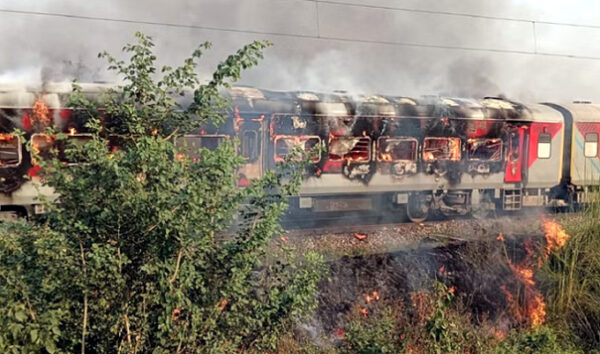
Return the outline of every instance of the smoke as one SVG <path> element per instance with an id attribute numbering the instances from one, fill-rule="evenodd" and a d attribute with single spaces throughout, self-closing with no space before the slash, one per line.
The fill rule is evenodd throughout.
<path id="1" fill-rule="evenodd" d="M 208 39 L 216 46 L 207 54 L 200 75 L 206 79 L 221 60 L 244 44 L 257 39 L 270 39 L 276 46 L 266 51 L 266 58 L 259 66 L 245 73 L 241 83 L 275 90 L 313 90 L 322 91 L 343 90 L 354 93 L 379 93 L 397 95 L 447 94 L 454 96 L 487 96 L 502 93 L 516 100 L 541 100 L 600 99 L 595 78 L 600 72 L 598 61 L 504 53 L 394 45 L 393 43 L 416 44 L 423 43 L 436 46 L 546 52 L 585 55 L 596 55 L 587 45 L 594 30 L 579 29 L 575 34 L 560 26 L 538 25 L 535 39 L 530 23 L 404 12 L 387 9 L 362 8 L 323 3 L 319 4 L 318 19 L 315 2 L 298 0 L 215 0 L 168 2 L 156 0 L 127 2 L 108 0 L 100 4 L 70 0 L 61 3 L 5 0 L 2 7 L 10 9 L 201 26 L 305 36 L 321 36 L 321 39 L 235 32 L 224 32 L 193 28 L 11 13 L 0 13 L 0 27 L 5 39 L 0 46 L 0 81 L 27 80 L 69 80 L 76 77 L 83 81 L 113 81 L 117 78 L 104 70 L 106 64 L 95 56 L 104 49 L 118 56 L 123 45 L 133 40 L 133 33 L 138 30 L 155 37 L 160 64 L 177 65 L 200 43 Z M 491 0 L 441 1 L 373 1 L 369 4 L 554 21 L 593 23 L 599 19 L 591 10 L 583 16 L 574 14 L 575 5 L 553 1 L 551 7 L 532 0 L 507 2 L 501 6 Z M 590 1 L 578 0 L 581 6 L 594 5 Z M 390 44 L 375 44 L 368 41 L 382 41 Z M 353 0 L 343 0 L 348 3 L 363 4 Z"/>

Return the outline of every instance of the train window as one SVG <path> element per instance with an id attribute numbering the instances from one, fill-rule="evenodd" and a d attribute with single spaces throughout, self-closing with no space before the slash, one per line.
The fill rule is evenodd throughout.
<path id="1" fill-rule="evenodd" d="M 21 161 L 21 143 L 19 137 L 11 134 L 4 134 L 0 133 L 0 168 L 10 167 L 19 165 Z"/>
<path id="2" fill-rule="evenodd" d="M 482 161 L 500 161 L 502 157 L 502 143 L 501 139 L 495 138 L 497 139 L 467 139 L 467 151 L 469 160 Z"/>
<path id="3" fill-rule="evenodd" d="M 541 133 L 538 138 L 538 158 L 542 159 L 546 159 L 550 158 L 551 154 L 551 138 L 550 134 L 545 133 Z"/>
<path id="4" fill-rule="evenodd" d="M 378 140 L 378 161 L 383 162 L 408 161 L 413 161 L 416 159 L 417 151 L 417 140 L 412 138 L 398 138 L 380 137 Z"/>
<path id="5" fill-rule="evenodd" d="M 329 144 L 329 150 L 328 154 L 329 160 L 336 161 L 347 161 L 348 163 L 353 162 L 369 162 L 371 155 L 371 141 L 370 137 L 343 137 L 332 137 Z"/>
<path id="6" fill-rule="evenodd" d="M 279 162 L 283 161 L 293 148 L 298 147 L 307 152 L 311 151 L 316 147 L 320 145 L 321 141 L 320 137 L 316 136 L 276 136 L 274 139 L 275 152 L 274 157 L 275 161 Z M 319 162 L 321 158 L 321 153 L 320 148 L 317 153 L 319 154 L 313 158 L 313 162 Z"/>
<path id="7" fill-rule="evenodd" d="M 31 136 L 32 149 L 40 156 L 44 159 L 49 159 L 56 157 L 62 162 L 70 165 L 80 163 L 83 161 L 74 160 L 70 157 L 67 157 L 66 149 L 73 143 L 79 145 L 83 145 L 92 139 L 91 135 L 87 134 L 78 134 L 72 133 L 67 136 L 67 140 L 57 140 L 56 135 L 39 134 L 35 134 Z M 35 165 L 36 161 L 33 156 L 32 161 Z"/>
<path id="8" fill-rule="evenodd" d="M 248 130 L 243 132 L 242 136 L 241 145 L 241 155 L 245 158 L 250 162 L 254 162 L 258 158 L 259 152 L 259 142 L 258 135 L 257 131 L 252 130 Z"/>
<path id="9" fill-rule="evenodd" d="M 227 137 L 226 135 L 183 135 L 185 136 L 176 139 L 175 145 L 179 147 L 183 147 L 183 150 L 186 155 L 192 158 L 199 158 L 198 150 L 202 148 L 214 151 Z"/>
<path id="10" fill-rule="evenodd" d="M 446 137 L 429 137 L 424 139 L 423 152 L 423 159 L 427 162 L 435 161 L 439 160 L 458 161 L 461 159 L 461 151 L 460 138 L 454 137 L 444 138 Z"/>
<path id="11" fill-rule="evenodd" d="M 584 156 L 587 157 L 596 157 L 598 154 L 598 133 L 588 133 L 585 135 L 584 152 Z"/>

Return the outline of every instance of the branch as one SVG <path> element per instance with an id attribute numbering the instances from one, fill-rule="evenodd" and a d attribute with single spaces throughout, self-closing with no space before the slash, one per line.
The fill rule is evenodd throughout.
<path id="1" fill-rule="evenodd" d="M 169 281 L 172 285 L 175 280 L 177 276 L 182 258 L 183 248 L 179 250 L 177 258 L 175 270 L 173 275 Z"/>
<path id="2" fill-rule="evenodd" d="M 82 337 L 81 354 L 85 354 L 85 340 L 87 327 L 88 315 L 88 298 L 87 289 L 84 289 L 84 309 L 82 329 Z M 86 264 L 84 250 L 81 238 L 79 240 L 80 252 L 83 269 L 85 279 L 87 279 Z"/>

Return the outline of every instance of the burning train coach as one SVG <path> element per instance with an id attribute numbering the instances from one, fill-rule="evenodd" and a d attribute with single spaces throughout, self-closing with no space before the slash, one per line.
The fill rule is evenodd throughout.
<path id="1" fill-rule="evenodd" d="M 237 138 L 239 154 L 247 161 L 240 169 L 239 185 L 243 186 L 284 160 L 293 148 L 319 151 L 309 167 L 299 195 L 291 200 L 292 212 L 316 214 L 404 207 L 411 221 L 422 222 L 433 212 L 449 215 L 486 215 L 496 210 L 517 211 L 527 207 L 562 207 L 585 202 L 589 191 L 600 178 L 600 157 L 598 147 L 600 128 L 600 106 L 586 102 L 563 105 L 550 103 L 525 105 L 502 98 L 487 97 L 481 100 L 434 97 L 413 98 L 389 96 L 351 96 L 344 93 L 324 94 L 309 92 L 276 92 L 247 87 L 235 87 L 227 92 L 234 104 L 233 113 L 226 123 L 218 127 L 205 127 L 183 137 L 187 146 L 214 148 L 224 140 Z M 42 132 L 49 126 L 53 126 L 81 144 L 90 139 L 76 113 L 64 106 L 72 86 L 58 83 L 46 85 L 42 91 L 11 87 L 0 89 L 0 205 L 3 218 L 42 212 L 37 198 L 35 162 L 25 148 L 25 139 L 31 139 L 32 147 L 42 154 L 52 147 L 61 150 L 60 142 Z M 108 86 L 97 84 L 82 84 L 84 93 L 96 98 Z M 26 133 L 22 138 L 11 133 L 16 127 Z M 42 188 L 42 193 L 53 195 L 50 189 Z"/>

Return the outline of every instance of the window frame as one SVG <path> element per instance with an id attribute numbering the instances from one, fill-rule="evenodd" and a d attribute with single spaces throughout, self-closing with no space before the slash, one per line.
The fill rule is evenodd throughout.
<path id="1" fill-rule="evenodd" d="M 372 144 L 373 142 L 371 136 L 335 136 L 332 138 L 330 138 L 327 154 L 328 161 L 339 162 L 348 161 L 348 163 L 369 163 L 373 160 L 372 156 L 373 150 Z M 330 153 L 329 148 L 331 145 L 331 141 L 336 140 L 340 140 L 340 138 L 347 139 L 355 139 L 360 140 L 365 139 L 368 141 L 368 145 L 367 160 L 358 160 L 346 159 L 345 156 L 349 154 L 352 150 L 352 149 L 343 155 L 339 158 L 333 159 L 331 157 L 332 154 Z M 334 154 L 336 156 L 340 156 L 335 154 Z"/>
<path id="2" fill-rule="evenodd" d="M 249 129 L 247 130 L 243 130 L 241 134 L 240 141 L 240 156 L 244 158 L 248 162 L 253 162 L 257 161 L 260 155 L 260 145 L 259 132 L 256 130 Z M 250 145 L 246 145 L 246 140 L 247 142 L 246 135 L 251 132 L 254 136 L 254 145 L 251 153 L 246 156 L 244 152 L 244 147 Z"/>
<path id="3" fill-rule="evenodd" d="M 49 136 L 53 138 L 52 145 L 57 141 L 56 138 L 57 134 L 50 135 L 43 133 L 36 133 L 32 134 L 30 140 L 31 140 L 32 148 L 34 147 L 34 139 L 39 136 Z M 75 134 L 67 133 L 59 133 L 66 135 L 68 139 L 74 137 L 90 137 L 89 141 L 93 139 L 93 135 L 89 133 L 73 133 Z M 71 162 L 60 160 L 64 165 L 69 166 L 73 166 L 78 165 L 87 164 L 87 162 Z M 32 153 L 30 154 L 31 161 L 33 165 L 37 165 L 37 162 Z M 64 150 L 62 153 L 64 154 Z M 60 150 L 59 153 L 60 155 Z"/>
<path id="4" fill-rule="evenodd" d="M 460 162 L 463 156 L 462 151 L 462 142 L 460 137 L 425 137 L 423 140 L 422 152 L 421 156 L 423 161 L 427 163 L 430 163 L 438 161 Z M 457 159 L 445 158 L 441 159 L 437 158 L 431 160 L 425 158 L 426 150 L 425 152 L 427 142 L 431 140 L 442 140 L 444 139 L 448 141 L 452 140 L 454 141 L 458 141 L 458 149 L 459 155 Z"/>
<path id="5" fill-rule="evenodd" d="M 16 163 L 8 164 L 1 163 L 0 168 L 8 168 L 15 167 L 19 166 L 22 162 L 23 158 L 22 149 L 22 144 L 20 136 L 8 133 L 0 133 L 0 135 L 7 135 L 17 139 L 17 154 L 18 158 Z"/>
<path id="6" fill-rule="evenodd" d="M 273 139 L 273 156 L 275 162 L 281 162 L 285 161 L 284 157 L 280 157 L 277 153 L 277 141 L 284 139 L 294 139 L 295 141 L 304 140 L 304 144 L 311 139 L 318 139 L 317 145 L 322 145 L 322 140 L 320 136 L 316 135 L 275 135 Z M 322 149 L 319 149 L 318 154 L 318 159 L 312 159 L 313 163 L 317 163 L 321 161 L 322 157 Z M 302 150 L 306 151 L 305 149 Z"/>
<path id="7" fill-rule="evenodd" d="M 412 162 L 417 161 L 419 153 L 419 144 L 418 139 L 412 137 L 398 136 L 400 137 L 390 136 L 382 136 L 377 139 L 376 150 L 377 162 L 390 163 L 401 162 L 406 161 L 410 161 Z M 381 145 L 384 138 L 386 142 L 415 142 L 415 147 L 413 153 L 413 159 L 393 159 L 389 161 L 387 160 L 381 159 Z"/>
<path id="8" fill-rule="evenodd" d="M 541 133 L 538 135 L 537 146 L 537 158 L 540 159 L 550 159 L 552 156 L 552 136 L 548 133 Z M 548 155 L 543 155 L 543 157 L 540 153 L 540 145 L 541 147 L 543 143 L 548 145 Z M 545 141 L 547 138 L 548 142 L 542 142 L 542 137 Z"/>
<path id="9" fill-rule="evenodd" d="M 498 138 L 469 138 L 466 142 L 466 150 L 467 160 L 470 161 L 476 161 L 497 162 L 501 162 L 502 160 L 503 155 L 504 151 L 504 145 L 502 139 Z M 477 142 L 479 141 L 492 141 L 499 142 L 500 144 L 500 153 L 497 159 L 489 159 L 475 158 L 471 157 L 471 151 L 469 147 L 469 143 L 472 142 Z"/>
<path id="10" fill-rule="evenodd" d="M 584 139 L 584 157 L 587 158 L 593 158 L 598 156 L 598 152 L 599 134 L 596 132 L 589 132 L 585 134 Z M 588 148 L 587 150 L 588 143 L 595 143 L 596 145 L 594 154 L 590 156 L 588 156 L 587 152 Z M 595 136 L 595 140 L 591 141 L 592 140 L 588 140 L 588 136 Z"/>

